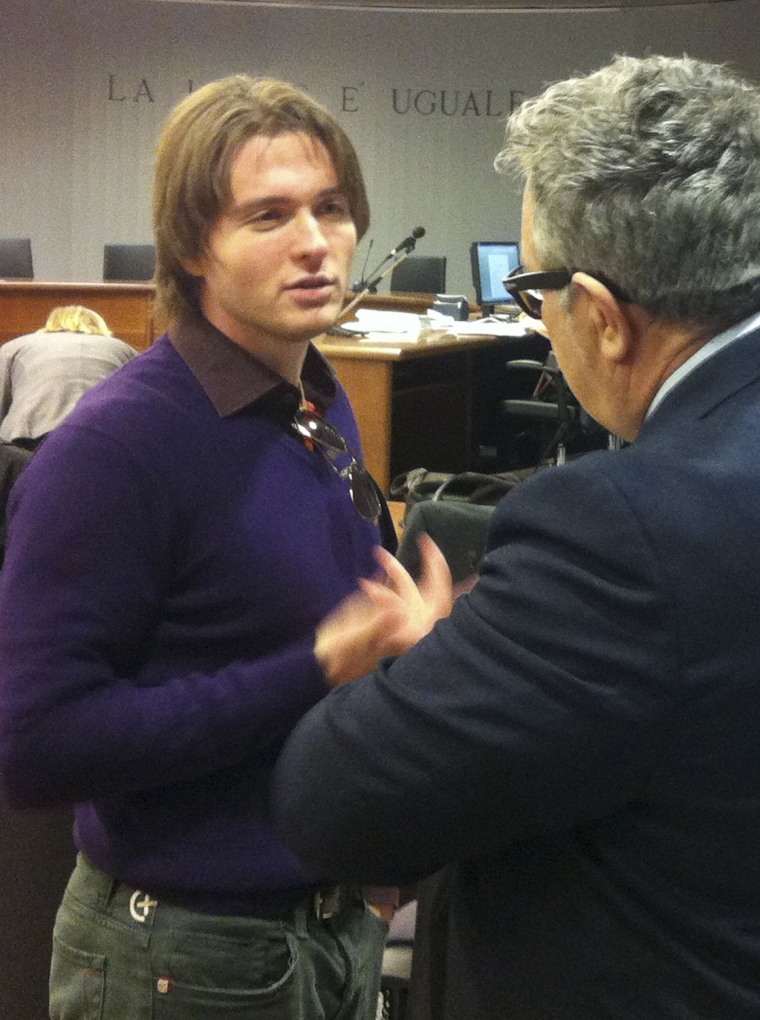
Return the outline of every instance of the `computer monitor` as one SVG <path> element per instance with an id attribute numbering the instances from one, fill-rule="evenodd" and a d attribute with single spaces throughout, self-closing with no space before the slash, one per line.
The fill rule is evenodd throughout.
<path id="1" fill-rule="evenodd" d="M 496 305 L 506 305 L 516 309 L 516 303 L 504 288 L 503 279 L 520 264 L 519 246 L 517 242 L 478 241 L 471 243 L 470 252 L 473 284 L 477 303 L 481 306 L 484 315 L 493 314 Z"/>

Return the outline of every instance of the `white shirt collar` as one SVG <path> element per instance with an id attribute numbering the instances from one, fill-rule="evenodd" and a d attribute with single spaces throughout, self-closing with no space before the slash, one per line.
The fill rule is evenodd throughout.
<path id="1" fill-rule="evenodd" d="M 689 374 L 701 364 L 727 346 L 754 330 L 760 328 L 760 311 L 731 327 L 712 338 L 672 373 L 665 381 L 655 395 L 649 407 L 645 419 L 650 416 L 668 393 L 674 388 Z"/>

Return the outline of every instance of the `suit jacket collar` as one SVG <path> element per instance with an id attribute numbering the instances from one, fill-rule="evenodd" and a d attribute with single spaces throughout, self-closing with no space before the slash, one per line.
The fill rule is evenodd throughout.
<path id="1" fill-rule="evenodd" d="M 644 423 L 639 436 L 639 440 L 670 426 L 675 418 L 686 415 L 692 418 L 706 417 L 723 402 L 760 379 L 760 327 L 741 337 L 700 364 L 663 398 L 662 402 Z"/>

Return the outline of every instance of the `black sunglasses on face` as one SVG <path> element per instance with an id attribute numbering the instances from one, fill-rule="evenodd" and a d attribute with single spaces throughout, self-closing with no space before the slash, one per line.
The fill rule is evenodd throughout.
<path id="1" fill-rule="evenodd" d="M 365 519 L 373 523 L 378 521 L 381 511 L 381 505 L 375 482 L 367 469 L 360 463 L 344 438 L 332 425 L 311 411 L 301 408 L 296 412 L 292 427 L 304 438 L 313 442 L 324 452 L 328 461 L 339 476 L 347 481 L 350 495 L 357 511 Z M 347 455 L 350 459 L 349 465 L 341 469 L 334 463 L 335 458 Z"/>
<path id="2" fill-rule="evenodd" d="M 543 290 L 562 290 L 571 283 L 573 274 L 580 270 L 560 269 L 526 273 L 523 266 L 517 266 L 503 281 L 504 287 L 526 314 L 533 318 L 542 319 Z M 603 284 L 617 300 L 630 304 L 631 299 L 615 284 L 599 273 L 593 273 L 594 278 Z"/>

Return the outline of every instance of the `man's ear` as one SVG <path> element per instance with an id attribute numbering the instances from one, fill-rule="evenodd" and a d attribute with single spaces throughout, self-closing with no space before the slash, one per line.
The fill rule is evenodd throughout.
<path id="1" fill-rule="evenodd" d="M 578 293 L 575 300 L 585 300 L 588 325 L 596 332 L 601 354 L 613 362 L 619 363 L 629 360 L 635 350 L 636 332 L 635 319 L 629 313 L 628 306 L 614 297 L 607 287 L 594 277 L 582 272 L 575 272 L 571 280 Z"/>

